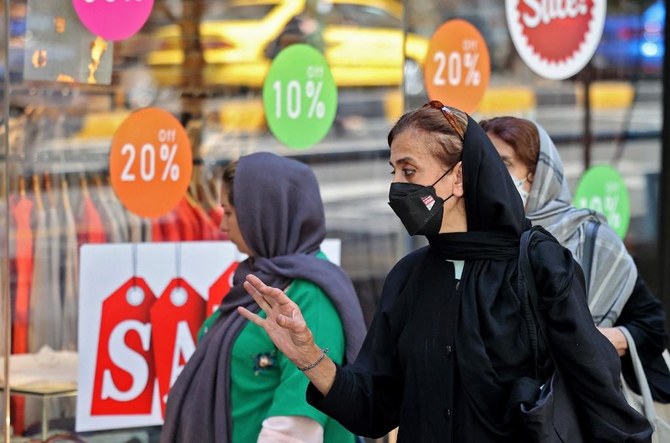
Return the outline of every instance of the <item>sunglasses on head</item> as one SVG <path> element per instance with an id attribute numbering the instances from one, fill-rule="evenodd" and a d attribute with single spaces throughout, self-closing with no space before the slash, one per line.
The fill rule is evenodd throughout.
<path id="1" fill-rule="evenodd" d="M 462 128 L 454 114 L 450 109 L 441 102 L 437 100 L 433 100 L 424 105 L 426 107 L 430 107 L 434 109 L 440 110 L 453 129 L 459 136 L 462 141 L 464 140 L 464 134 Z"/>

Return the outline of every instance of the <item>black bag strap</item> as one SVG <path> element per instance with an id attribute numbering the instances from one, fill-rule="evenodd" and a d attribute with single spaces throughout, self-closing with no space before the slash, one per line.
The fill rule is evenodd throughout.
<path id="1" fill-rule="evenodd" d="M 590 281 L 595 243 L 600 222 L 596 219 L 588 219 L 586 223 L 585 232 L 585 237 L 584 246 L 581 264 L 584 274 L 587 292 L 590 286 Z"/>
<path id="2" fill-rule="evenodd" d="M 527 251 L 530 231 L 527 231 L 522 234 L 520 241 L 520 253 L 518 265 L 518 276 L 517 281 L 518 293 L 522 310 L 522 314 L 528 330 L 529 344 L 533 364 L 532 369 L 535 380 L 539 378 L 539 353 L 537 331 L 537 327 L 531 307 L 528 292 L 526 281 L 524 277 L 525 272 L 522 267 L 521 251 Z"/>
<path id="3" fill-rule="evenodd" d="M 556 366 L 556 360 L 552 352 L 549 344 L 544 321 L 539 310 L 539 296 L 536 285 L 534 273 L 530 263 L 528 252 L 531 239 L 536 230 L 530 229 L 523 233 L 520 240 L 519 261 L 519 273 L 523 278 L 525 282 L 527 304 L 529 308 L 530 315 L 524 314 L 524 316 L 529 316 L 534 324 L 539 335 L 544 342 L 550 356 Z M 536 374 L 539 373 L 537 349 L 537 344 L 536 342 L 533 356 L 535 363 L 535 368 Z M 522 302 L 522 309 L 526 303 Z M 531 348 L 533 346 L 531 336 Z"/>

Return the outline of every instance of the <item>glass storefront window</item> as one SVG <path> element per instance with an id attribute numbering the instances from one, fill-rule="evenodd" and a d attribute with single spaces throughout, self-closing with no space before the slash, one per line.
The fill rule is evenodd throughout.
<path id="1" fill-rule="evenodd" d="M 245 154 L 266 150 L 310 164 L 320 183 L 329 237 L 341 240 L 341 265 L 353 280 L 368 323 L 375 311 L 385 275 L 397 260 L 422 241 L 410 238 L 387 204 L 389 178 L 387 131 L 403 111 L 427 102 L 424 67 L 431 36 L 448 19 L 463 19 L 480 31 L 490 54 L 490 83 L 472 118 L 512 115 L 535 119 L 547 129 L 559 148 L 572 192 L 586 167 L 605 162 L 621 172 L 631 196 L 631 221 L 625 242 L 651 288 L 658 292 L 658 186 L 660 170 L 664 39 L 664 1 L 610 0 L 601 43 L 583 71 L 565 80 L 549 80 L 534 73 L 518 55 L 507 28 L 505 3 L 498 0 L 455 1 L 439 0 L 274 0 L 254 1 L 156 0 L 147 22 L 134 36 L 115 42 L 98 38 L 78 21 L 71 0 L 4 0 L 2 5 L 0 74 L 2 78 L 0 200 L 0 232 L 2 292 L 0 354 L 18 373 L 0 368 L 3 381 L 25 389 L 10 396 L 3 390 L 4 440 L 21 441 L 58 433 L 123 441 L 155 441 L 160 431 L 160 411 L 146 425 L 76 430 L 78 371 L 82 359 L 96 358 L 78 353 L 83 331 L 79 326 L 81 300 L 94 295 L 81 292 L 82 245 L 136 245 L 141 248 L 161 244 L 227 241 L 218 228 L 222 216 L 219 201 L 222 167 Z M 167 111 L 179 121 L 190 138 L 193 173 L 185 195 L 174 210 L 159 217 L 145 217 L 128 210 L 111 185 L 109 154 L 116 131 L 133 112 L 149 107 Z M 262 88 L 269 68 L 284 48 L 301 43 L 315 47 L 327 60 L 337 91 L 337 109 L 332 126 L 320 141 L 298 150 L 279 141 L 269 126 Z M 302 109 L 312 119 L 322 102 L 315 82 L 310 89 L 304 83 Z M 169 170 L 170 151 L 156 151 L 153 165 Z"/>

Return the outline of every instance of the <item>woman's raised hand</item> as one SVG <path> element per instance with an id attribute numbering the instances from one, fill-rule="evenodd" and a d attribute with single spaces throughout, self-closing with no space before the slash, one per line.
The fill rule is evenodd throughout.
<path id="1" fill-rule="evenodd" d="M 253 275 L 248 274 L 244 283 L 245 290 L 250 294 L 266 315 L 265 319 L 253 313 L 242 307 L 237 308 L 240 315 L 263 328 L 274 343 L 290 360 L 300 367 L 309 364 L 320 351 L 314 343 L 313 336 L 305 321 L 299 308 L 282 290 L 265 285 L 260 279 Z"/>

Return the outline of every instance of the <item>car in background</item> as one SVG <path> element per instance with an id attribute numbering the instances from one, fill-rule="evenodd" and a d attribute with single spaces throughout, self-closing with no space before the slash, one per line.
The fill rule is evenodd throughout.
<path id="1" fill-rule="evenodd" d="M 207 87 L 213 85 L 260 88 L 277 49 L 283 45 L 282 40 L 303 39 L 322 50 L 330 66 L 336 83 L 339 87 L 360 86 L 397 86 L 403 83 L 403 62 L 412 67 L 421 66 L 430 40 L 410 33 L 405 39 L 402 23 L 402 3 L 397 0 L 334 0 L 322 3 L 324 9 L 319 11 L 320 23 L 314 21 L 306 11 L 306 0 L 233 0 L 228 2 L 209 2 L 199 28 L 200 47 L 204 61 L 203 82 Z M 158 28 L 152 35 L 159 46 L 148 53 L 147 62 L 159 85 L 167 86 L 179 84 L 185 59 L 181 30 L 178 23 Z M 403 41 L 407 60 L 403 58 Z"/>
<path id="2" fill-rule="evenodd" d="M 603 76 L 632 77 L 657 77 L 661 75 L 665 49 L 664 38 L 664 30 L 666 9 L 664 0 L 657 0 L 640 14 L 611 14 L 607 16 L 601 40 L 592 60 L 593 67 Z"/>

